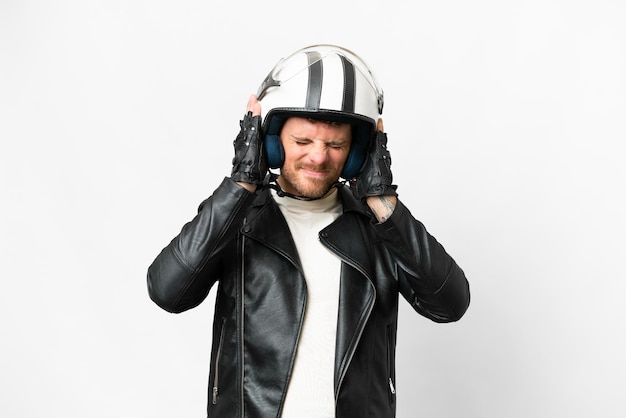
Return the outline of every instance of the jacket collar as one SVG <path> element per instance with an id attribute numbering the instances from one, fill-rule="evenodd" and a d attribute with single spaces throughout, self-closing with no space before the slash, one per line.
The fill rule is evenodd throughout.
<path id="1" fill-rule="evenodd" d="M 353 195 L 349 188 L 343 184 L 339 184 L 337 187 L 339 196 L 343 206 L 343 212 L 357 212 L 363 215 L 372 217 L 372 215 L 366 205 L 358 201 Z M 263 206 L 267 204 L 269 199 L 271 201 L 270 187 L 264 184 L 264 187 L 257 191 L 257 196 L 252 204 L 255 206 Z"/>
<path id="2" fill-rule="evenodd" d="M 293 263 L 299 266 L 299 259 L 294 241 L 290 234 L 287 224 L 278 207 L 271 196 L 270 188 L 266 186 L 257 192 L 257 196 L 252 203 L 253 210 L 248 220 L 246 234 L 288 257 Z M 364 222 L 359 222 L 353 217 L 340 216 L 337 220 L 321 231 L 326 237 L 330 237 L 330 248 L 337 253 L 345 260 L 355 265 L 367 275 L 371 273 L 371 264 L 367 255 L 368 251 L 363 245 L 363 241 L 354 239 L 355 234 L 366 234 L 361 230 Z M 367 206 L 355 198 L 347 186 L 340 185 L 338 189 L 339 197 L 343 206 L 343 214 L 356 213 L 370 220 L 374 219 L 373 215 Z M 276 225 L 268 229 L 267 225 Z"/>

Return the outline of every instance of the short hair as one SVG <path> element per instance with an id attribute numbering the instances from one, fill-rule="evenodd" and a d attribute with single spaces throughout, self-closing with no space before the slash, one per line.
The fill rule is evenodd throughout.
<path id="1" fill-rule="evenodd" d="M 331 126 L 337 127 L 347 125 L 352 125 L 348 122 L 345 122 L 330 120 L 320 118 L 320 119 L 309 117 L 305 118 L 310 122 L 315 123 L 320 123 Z"/>

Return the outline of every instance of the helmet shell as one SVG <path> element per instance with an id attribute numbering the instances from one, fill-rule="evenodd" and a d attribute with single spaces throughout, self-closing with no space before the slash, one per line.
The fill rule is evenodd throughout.
<path id="1" fill-rule="evenodd" d="M 378 85 L 370 69 L 356 54 L 339 46 L 323 44 L 310 46 L 299 50 L 278 62 L 259 87 L 257 95 L 264 113 L 263 127 L 265 136 L 264 144 L 269 166 L 273 168 L 280 168 L 284 161 L 284 152 L 279 138 L 284 123 L 290 116 L 297 116 L 352 124 L 352 140 L 350 150 L 341 175 L 344 179 L 351 179 L 357 176 L 364 162 L 383 107 L 383 91 Z"/>

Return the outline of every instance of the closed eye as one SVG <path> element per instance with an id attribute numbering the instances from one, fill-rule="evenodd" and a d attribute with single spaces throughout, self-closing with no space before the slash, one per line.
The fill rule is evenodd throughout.
<path id="1" fill-rule="evenodd" d="M 336 143 L 338 142 L 329 142 L 331 143 L 327 143 L 327 146 L 334 149 L 344 149 L 347 145 L 346 143 L 342 142 Z"/>

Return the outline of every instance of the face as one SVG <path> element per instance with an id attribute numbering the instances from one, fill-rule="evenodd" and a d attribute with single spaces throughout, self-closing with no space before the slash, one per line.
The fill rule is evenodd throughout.
<path id="1" fill-rule="evenodd" d="M 351 140 L 351 126 L 347 124 L 336 125 L 297 117 L 290 117 L 285 123 L 282 129 L 280 137 L 285 154 L 285 158 L 278 181 L 283 190 L 294 195 L 314 199 L 323 197 L 328 194 L 334 183 L 338 180 L 349 152 Z"/>

